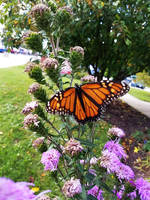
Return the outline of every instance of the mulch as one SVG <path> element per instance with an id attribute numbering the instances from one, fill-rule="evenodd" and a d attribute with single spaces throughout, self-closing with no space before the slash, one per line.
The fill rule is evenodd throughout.
<path id="1" fill-rule="evenodd" d="M 118 127 L 122 129 L 123 129 L 126 134 L 126 136 L 122 141 L 122 145 L 124 146 L 127 153 L 129 157 L 128 156 L 127 164 L 132 167 L 137 177 L 141 176 L 146 177 L 150 177 L 150 168 L 144 169 L 138 166 L 143 165 L 139 162 L 135 162 L 140 158 L 142 160 L 146 159 L 147 155 L 150 154 L 150 152 L 146 152 L 142 150 L 142 148 L 144 141 L 149 139 L 150 140 L 149 136 L 148 131 L 150 131 L 150 118 L 149 118 L 133 108 L 127 104 L 120 100 L 118 100 L 108 105 L 108 106 L 105 113 L 104 114 L 103 119 L 114 126 Z M 137 132 L 139 130 L 140 134 L 141 141 L 137 141 L 133 134 Z M 140 147 L 141 150 L 138 152 L 134 152 L 135 147 Z"/>

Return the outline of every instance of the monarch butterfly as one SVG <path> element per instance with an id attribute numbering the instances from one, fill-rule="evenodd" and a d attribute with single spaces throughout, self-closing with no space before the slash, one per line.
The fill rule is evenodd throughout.
<path id="1" fill-rule="evenodd" d="M 48 112 L 53 114 L 58 113 L 61 115 L 69 114 L 74 116 L 77 122 L 83 124 L 88 121 L 95 121 L 99 118 L 107 104 L 111 103 L 112 101 L 116 99 L 120 96 L 122 96 L 129 91 L 129 86 L 124 82 L 120 83 L 116 83 L 112 81 L 102 81 L 100 82 L 88 83 L 78 86 L 76 83 L 75 87 L 70 87 L 66 89 L 55 94 L 48 102 L 46 107 L 47 111 Z"/>

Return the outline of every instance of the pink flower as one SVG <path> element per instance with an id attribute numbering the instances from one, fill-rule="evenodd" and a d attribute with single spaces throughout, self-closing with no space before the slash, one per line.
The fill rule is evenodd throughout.
<path id="1" fill-rule="evenodd" d="M 120 138 L 125 137 L 125 134 L 123 130 L 119 128 L 115 127 L 111 128 L 108 130 L 108 135 L 112 135 L 116 136 Z"/>
<path id="2" fill-rule="evenodd" d="M 99 158 L 100 162 L 100 166 L 106 168 L 108 173 L 116 172 L 118 169 L 119 164 L 120 166 L 120 161 L 118 157 L 113 153 L 108 151 L 109 150 L 103 150 L 102 152 L 102 156 Z"/>
<path id="3" fill-rule="evenodd" d="M 73 12 L 71 7 L 67 6 L 63 6 L 63 7 L 58 8 L 58 12 L 60 10 L 64 10 L 70 14 L 71 15 L 73 15 Z"/>
<path id="4" fill-rule="evenodd" d="M 43 144 L 45 138 L 44 137 L 41 137 L 37 138 L 37 139 L 33 141 L 32 146 L 35 148 L 39 147 L 42 143 Z"/>
<path id="5" fill-rule="evenodd" d="M 24 119 L 24 128 L 30 127 L 31 125 L 38 126 L 39 126 L 38 123 L 39 125 L 38 116 L 37 114 L 32 115 L 34 114 L 28 114 Z"/>
<path id="6" fill-rule="evenodd" d="M 47 5 L 40 3 L 42 4 L 38 4 L 33 7 L 31 11 L 32 16 L 35 17 L 37 15 L 43 15 L 43 13 L 50 10 L 47 6 Z"/>
<path id="7" fill-rule="evenodd" d="M 66 181 L 62 189 L 63 192 L 66 197 L 70 198 L 76 195 L 77 194 L 81 193 L 82 191 L 82 187 L 79 179 L 77 179 L 71 178 L 70 180 Z"/>
<path id="8" fill-rule="evenodd" d="M 40 84 L 36 83 L 34 83 L 29 87 L 28 92 L 29 94 L 33 94 L 34 93 L 38 90 L 40 89 Z"/>
<path id="9" fill-rule="evenodd" d="M 57 69 L 58 65 L 58 61 L 56 59 L 52 58 L 46 58 L 41 62 L 41 66 L 44 70 L 52 68 L 55 69 Z"/>
<path id="10" fill-rule="evenodd" d="M 97 164 L 98 160 L 96 157 L 92 157 L 90 160 L 90 165 L 94 165 Z"/>
<path id="11" fill-rule="evenodd" d="M 36 64 L 32 62 L 28 62 L 24 71 L 25 72 L 30 72 L 36 65 Z"/>
<path id="12" fill-rule="evenodd" d="M 79 46 L 74 46 L 76 47 L 71 47 L 70 50 L 70 52 L 75 51 L 83 55 L 81 56 L 84 56 L 84 49 L 83 48 Z"/>
<path id="13" fill-rule="evenodd" d="M 47 151 L 42 154 L 41 163 L 45 166 L 44 169 L 45 170 L 53 171 L 57 170 L 57 166 L 58 166 L 59 159 L 61 155 L 56 149 L 51 149 Z"/>
<path id="14" fill-rule="evenodd" d="M 37 101 L 33 101 L 29 103 L 26 103 L 26 104 L 22 111 L 23 114 L 28 114 L 33 111 L 38 107 L 38 102 Z"/>
<path id="15" fill-rule="evenodd" d="M 73 138 L 72 138 L 65 144 L 64 148 L 63 153 L 67 153 L 71 155 L 72 156 L 76 155 L 82 151 L 83 149 L 83 147 L 81 145 L 79 141 L 78 141 Z"/>
<path id="16" fill-rule="evenodd" d="M 95 77 L 91 75 L 89 75 L 82 77 L 81 80 L 82 81 L 95 82 L 97 82 L 97 77 Z"/>
<path id="17" fill-rule="evenodd" d="M 64 75 L 69 74 L 71 74 L 72 71 L 71 64 L 68 60 L 65 60 L 62 64 L 62 65 L 61 69 L 60 74 Z"/>

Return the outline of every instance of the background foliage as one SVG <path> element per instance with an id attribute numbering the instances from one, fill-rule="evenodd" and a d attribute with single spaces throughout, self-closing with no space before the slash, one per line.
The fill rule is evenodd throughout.
<path id="1" fill-rule="evenodd" d="M 47 49 L 50 49 L 50 42 L 53 46 L 53 39 L 60 43 L 60 48 L 67 49 L 71 46 L 79 45 L 85 47 L 85 58 L 82 67 L 86 68 L 91 73 L 89 66 L 92 65 L 94 74 L 100 79 L 104 76 L 111 77 L 120 80 L 127 76 L 144 70 L 149 72 L 150 36 L 150 4 L 149 0 L 128 0 L 123 1 L 115 0 L 104 1 L 98 0 L 73 0 L 69 1 L 65 0 L 61 1 L 51 1 L 47 0 L 43 1 L 51 8 L 51 12 L 48 12 L 45 17 L 45 21 L 41 23 L 40 20 L 37 28 L 31 16 L 30 10 L 38 1 L 31 0 L 33 1 L 26 0 L 22 1 L 16 0 L 8 1 L 1 1 L 1 5 L 0 14 L 1 12 L 0 22 L 5 25 L 4 32 L 2 36 L 6 45 L 8 45 L 12 47 L 22 45 L 22 41 L 21 39 L 24 31 L 30 29 L 35 32 L 42 34 L 42 38 L 47 40 Z M 68 17 L 67 13 L 63 13 L 63 18 L 61 12 L 56 9 L 60 7 L 68 5 L 73 9 L 73 17 Z M 44 32 L 40 30 L 43 28 Z"/>

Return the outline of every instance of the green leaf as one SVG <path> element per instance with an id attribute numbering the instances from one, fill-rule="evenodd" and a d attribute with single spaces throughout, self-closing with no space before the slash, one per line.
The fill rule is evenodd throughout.
<path id="1" fill-rule="evenodd" d="M 88 183 L 90 183 L 94 180 L 95 176 L 92 174 L 88 172 L 85 176 L 86 179 Z"/>
<path id="2" fill-rule="evenodd" d="M 88 200 L 87 197 L 86 191 L 84 186 L 82 184 L 82 191 L 81 195 L 80 195 L 82 199 L 87 200 Z"/>
<path id="3" fill-rule="evenodd" d="M 87 200 L 97 200 L 97 198 L 91 195 L 88 195 L 87 198 Z"/>
<path id="4" fill-rule="evenodd" d="M 76 165 L 79 171 L 83 174 L 84 172 L 83 166 L 79 163 L 76 164 L 78 165 Z"/>
<path id="5" fill-rule="evenodd" d="M 98 146 L 94 144 L 87 140 L 80 139 L 78 138 L 74 138 L 79 141 L 80 141 L 80 143 L 85 145 L 89 147 L 93 147 Z"/>
<path id="6" fill-rule="evenodd" d="M 131 45 L 132 43 L 129 39 L 125 39 L 125 42 L 127 46 Z"/>

